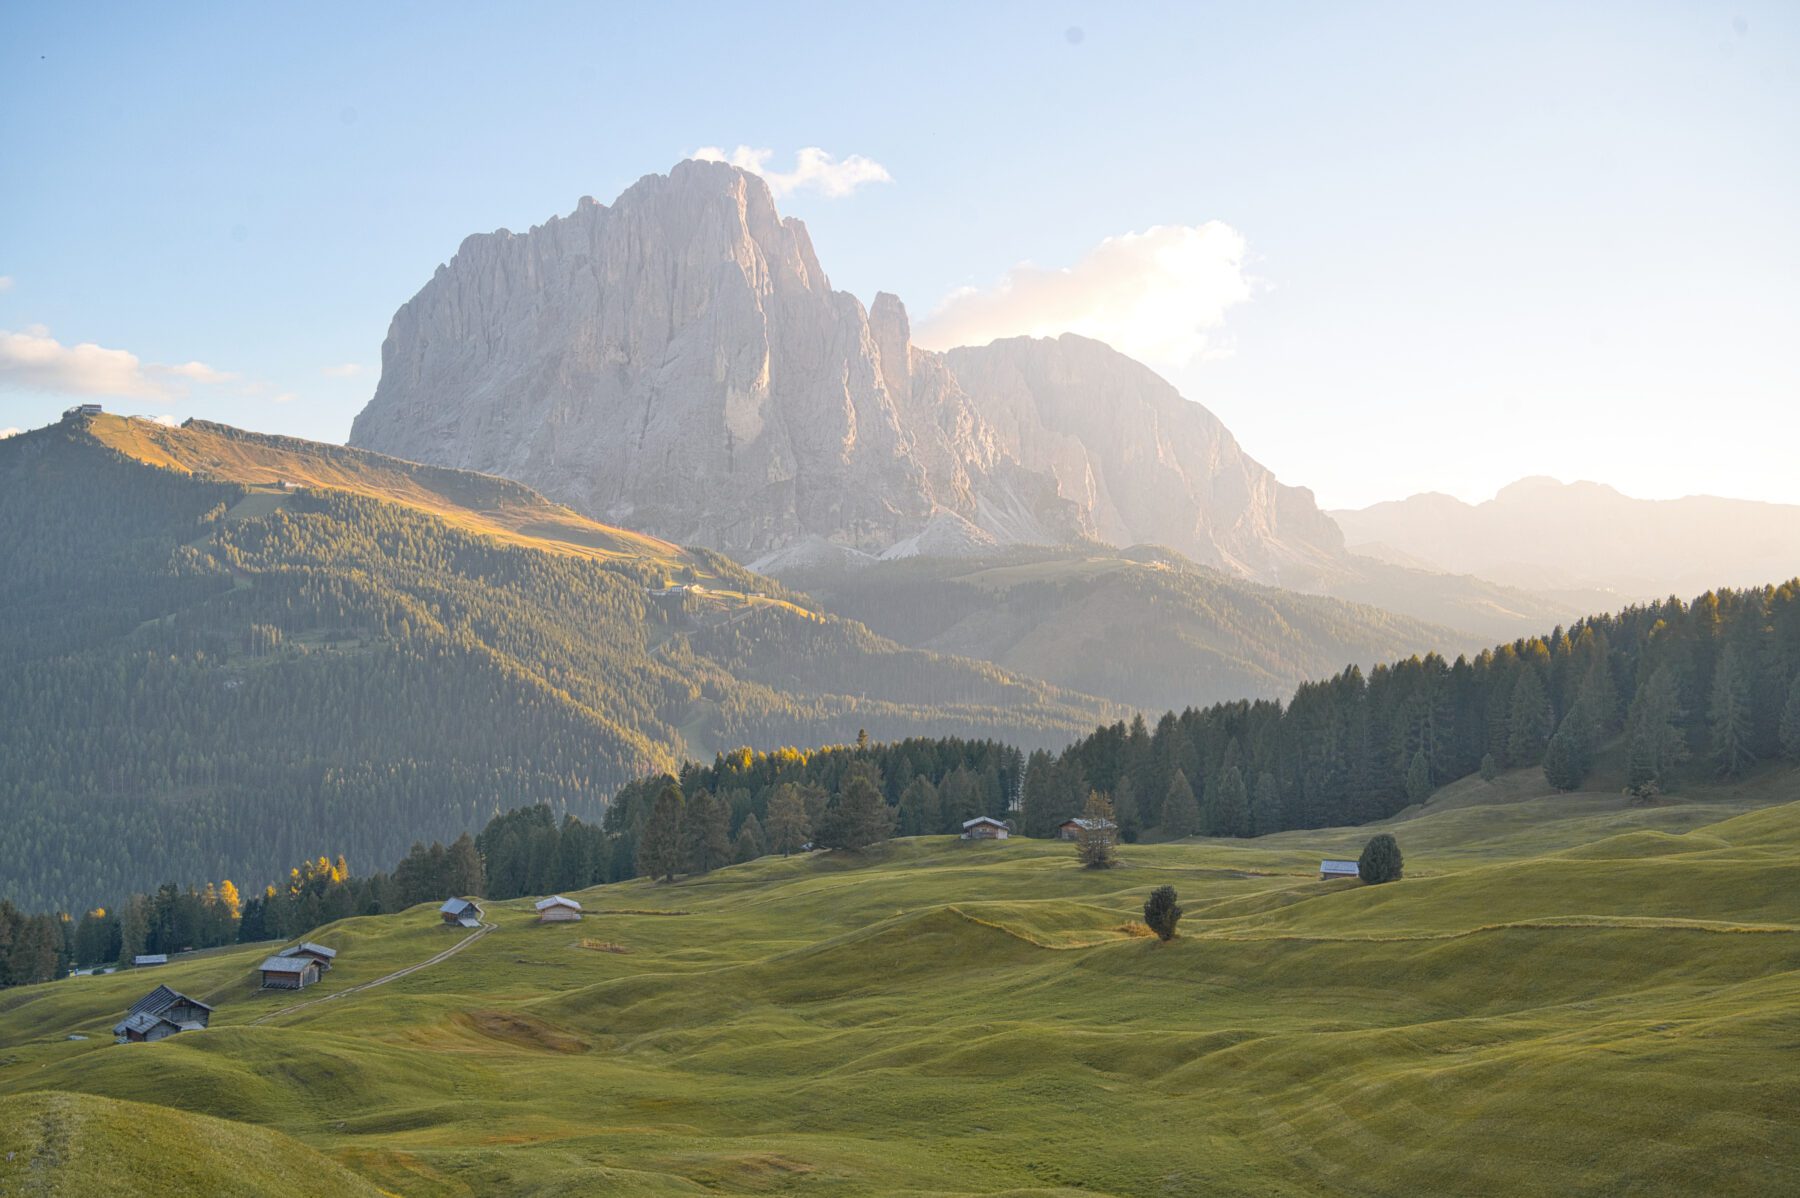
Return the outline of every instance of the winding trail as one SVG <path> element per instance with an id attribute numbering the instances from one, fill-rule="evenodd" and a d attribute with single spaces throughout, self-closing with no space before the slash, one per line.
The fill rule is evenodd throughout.
<path id="1" fill-rule="evenodd" d="M 253 1026 L 298 1010 L 350 996 L 415 973 L 450 958 L 494 930 L 497 925 L 483 922 L 479 928 L 455 944 L 422 961 L 385 975 L 343 990 L 265 1013 L 250 1021 L 246 1026 Z"/>

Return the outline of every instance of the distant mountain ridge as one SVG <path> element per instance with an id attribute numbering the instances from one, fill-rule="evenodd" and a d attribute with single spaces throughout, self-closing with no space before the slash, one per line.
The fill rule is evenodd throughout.
<path id="1" fill-rule="evenodd" d="M 395 456 L 514 477 L 593 517 L 754 562 L 813 540 L 875 556 L 938 525 L 925 544 L 1071 544 L 1093 536 L 1116 543 L 1162 542 L 1195 561 L 1268 582 L 1311 576 L 1343 554 L 1340 534 L 1303 489 L 1286 486 L 1244 452 L 1219 421 L 1140 364 L 1086 338 L 1015 339 L 938 354 L 914 347 L 902 302 L 883 292 L 866 311 L 854 297 L 831 289 L 802 223 L 780 217 L 761 178 L 720 163 L 689 161 L 632 185 L 609 207 L 584 198 L 574 212 L 521 234 L 474 235 L 396 315 L 383 348 L 383 375 L 349 442 Z"/>
<path id="2" fill-rule="evenodd" d="M 1605 484 L 1532 477 L 1510 484 L 1489 500 L 1473 505 L 1442 493 L 1426 493 L 1357 510 L 1332 511 L 1353 550 L 1386 560 L 1410 562 L 1542 592 L 1588 590 L 1634 600 L 1695 593 L 1719 586 L 1752 586 L 1792 577 L 1800 568 L 1800 506 L 1702 496 L 1665 500 L 1636 500 Z"/>

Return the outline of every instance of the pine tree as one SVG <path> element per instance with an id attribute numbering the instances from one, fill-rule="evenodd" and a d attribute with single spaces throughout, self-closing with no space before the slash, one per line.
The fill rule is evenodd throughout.
<path id="1" fill-rule="evenodd" d="M 1579 790 L 1592 767 L 1591 735 L 1586 714 L 1578 708 L 1567 715 L 1549 742 L 1544 755 L 1543 768 L 1546 779 L 1553 788 L 1565 792 Z"/>
<path id="2" fill-rule="evenodd" d="M 836 801 L 828 809 L 817 839 L 822 847 L 855 851 L 883 841 L 892 834 L 894 814 L 882 794 L 878 781 L 866 767 L 857 766 L 848 773 Z"/>
<path id="3" fill-rule="evenodd" d="M 940 801 L 937 790 L 926 776 L 921 775 L 913 778 L 902 792 L 899 803 L 899 833 L 904 836 L 914 836 L 936 834 L 942 822 Z"/>
<path id="4" fill-rule="evenodd" d="M 1167 793 L 1163 805 L 1163 817 L 1162 830 L 1168 838 L 1177 839 L 1195 835 L 1199 826 L 1199 814 L 1198 805 L 1184 771 L 1177 768 L 1171 776 Z"/>
<path id="5" fill-rule="evenodd" d="M 1370 839 L 1359 857 L 1358 868 L 1359 877 L 1366 884 L 1379 884 L 1400 879 L 1403 874 L 1403 859 L 1397 842 L 1391 834 L 1379 833 Z"/>
<path id="6" fill-rule="evenodd" d="M 1096 792 L 1090 792 L 1082 813 L 1082 824 L 1076 838 L 1078 859 L 1085 868 L 1100 869 L 1109 868 L 1116 863 L 1117 828 L 1114 810 L 1106 797 Z"/>
<path id="7" fill-rule="evenodd" d="M 1069 817 L 1060 810 L 1062 800 L 1058 767 L 1049 753 L 1043 750 L 1035 750 L 1028 759 L 1022 789 L 1022 831 L 1025 836 L 1035 838 L 1048 838 L 1053 836 L 1057 827 Z"/>
<path id="8" fill-rule="evenodd" d="M 1144 922 L 1163 942 L 1174 939 L 1182 911 L 1177 901 L 1178 895 L 1172 886 L 1162 885 L 1153 890 L 1144 905 Z"/>
<path id="9" fill-rule="evenodd" d="M 1551 732 L 1552 713 L 1548 696 L 1535 668 L 1523 667 L 1513 689 L 1507 728 L 1507 762 L 1515 768 L 1540 764 Z"/>
<path id="10" fill-rule="evenodd" d="M 465 832 L 445 851 L 446 894 L 467 897 L 485 895 L 486 887 L 482 861 L 469 834 Z"/>
<path id="11" fill-rule="evenodd" d="M 1247 834 L 1249 822 L 1249 804 L 1247 790 L 1239 766 L 1232 764 L 1224 767 L 1213 787 L 1209 789 L 1209 811 L 1212 817 L 1212 835 L 1238 837 Z"/>
<path id="12" fill-rule="evenodd" d="M 1722 778 L 1736 778 L 1756 762 L 1752 746 L 1754 731 L 1752 714 L 1751 681 L 1741 667 L 1734 647 L 1726 646 L 1715 671 L 1709 713 L 1713 762 Z"/>
<path id="13" fill-rule="evenodd" d="M 675 874 L 684 866 L 683 823 L 684 801 L 679 787 L 669 783 L 658 793 L 638 842 L 637 869 L 641 875 L 673 882 Z"/>
<path id="14" fill-rule="evenodd" d="M 1121 775 L 1115 787 L 1111 799 L 1120 839 L 1127 843 L 1135 843 L 1142 834 L 1141 816 L 1136 796 L 1136 788 L 1129 775 Z"/>
<path id="15" fill-rule="evenodd" d="M 1415 753 L 1409 765 L 1405 778 L 1406 797 L 1409 805 L 1423 804 L 1430 796 L 1433 791 L 1430 764 L 1424 751 L 1420 750 Z"/>
<path id="16" fill-rule="evenodd" d="M 1494 755 L 1490 752 L 1482 755 L 1479 766 L 1479 776 L 1483 781 L 1492 782 L 1497 778 L 1500 771 L 1499 765 Z"/>
<path id="17" fill-rule="evenodd" d="M 1283 819 L 1283 806 L 1278 782 L 1272 773 L 1265 771 L 1258 776 L 1251 808 L 1251 835 L 1262 836 L 1281 830 Z"/>
<path id="18" fill-rule="evenodd" d="M 1689 757 L 1685 736 L 1678 725 L 1682 717 L 1675 678 L 1669 666 L 1660 666 L 1639 687 L 1628 718 L 1628 791 L 1638 798 L 1648 798 L 1668 788 L 1675 767 Z"/>
<path id="19" fill-rule="evenodd" d="M 1784 756 L 1791 761 L 1800 761 L 1800 673 L 1796 675 L 1790 687 L 1780 718 L 1780 742 Z"/>
<path id="20" fill-rule="evenodd" d="M 748 862 L 765 854 L 767 850 L 760 823 L 752 811 L 745 818 L 736 838 L 734 857 L 738 863 Z"/>
<path id="21" fill-rule="evenodd" d="M 800 849 L 812 837 L 812 828 L 801 790 L 795 783 L 782 783 L 775 788 L 768 805 L 770 847 L 785 857 Z"/>

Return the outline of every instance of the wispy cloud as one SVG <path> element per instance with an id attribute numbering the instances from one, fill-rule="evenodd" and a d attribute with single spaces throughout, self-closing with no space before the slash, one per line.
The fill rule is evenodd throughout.
<path id="1" fill-rule="evenodd" d="M 180 423 L 179 419 L 173 415 L 169 414 L 162 414 L 146 418 L 152 423 L 172 428 L 179 427 Z"/>
<path id="2" fill-rule="evenodd" d="M 1023 262 L 989 289 L 965 288 L 952 293 L 915 329 L 915 341 L 929 349 L 977 344 L 1012 335 L 1051 336 L 1069 332 L 1091 337 L 1152 365 L 1177 367 L 1223 351 L 1214 336 L 1229 309 L 1251 298 L 1251 282 L 1244 272 L 1245 238 L 1231 226 L 1215 221 L 1193 226 L 1161 226 L 1105 239 L 1071 268 L 1047 269 Z"/>
<path id="3" fill-rule="evenodd" d="M 9 275 L 0 275 L 0 292 L 5 292 L 10 290 L 15 286 L 15 281 L 13 277 Z"/>
<path id="4" fill-rule="evenodd" d="M 237 381 L 239 376 L 196 361 L 179 364 L 144 363 L 130 351 L 105 347 L 89 342 L 67 345 L 55 339 L 44 325 L 31 325 L 17 331 L 0 330 L 0 388 L 16 388 L 74 395 L 137 399 L 165 399 L 181 396 L 194 384 L 211 385 Z"/>
<path id="5" fill-rule="evenodd" d="M 892 175 L 879 163 L 858 153 L 839 160 L 819 147 L 804 147 L 797 152 L 794 170 L 785 172 L 768 169 L 774 151 L 741 145 L 728 154 L 719 147 L 707 146 L 694 151 L 692 157 L 699 160 L 725 162 L 761 176 L 775 196 L 780 197 L 800 191 L 812 191 L 829 198 L 847 197 L 864 185 L 877 182 L 892 182 Z"/>
<path id="6" fill-rule="evenodd" d="M 339 365 L 328 366 L 321 369 L 321 374 L 327 377 L 336 378 L 349 378 L 360 374 L 364 368 L 358 363 L 344 363 Z"/>
<path id="7" fill-rule="evenodd" d="M 24 431 L 17 427 L 8 427 L 0 430 L 0 439 L 4 439 L 19 435 Z"/>

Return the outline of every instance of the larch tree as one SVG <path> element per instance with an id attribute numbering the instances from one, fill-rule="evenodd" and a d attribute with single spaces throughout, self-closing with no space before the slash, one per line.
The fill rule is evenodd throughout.
<path id="1" fill-rule="evenodd" d="M 1095 869 L 1111 868 L 1116 862 L 1117 826 L 1112 805 L 1106 796 L 1090 791 L 1081 818 L 1083 822 L 1076 836 L 1077 855 L 1083 867 Z"/>

